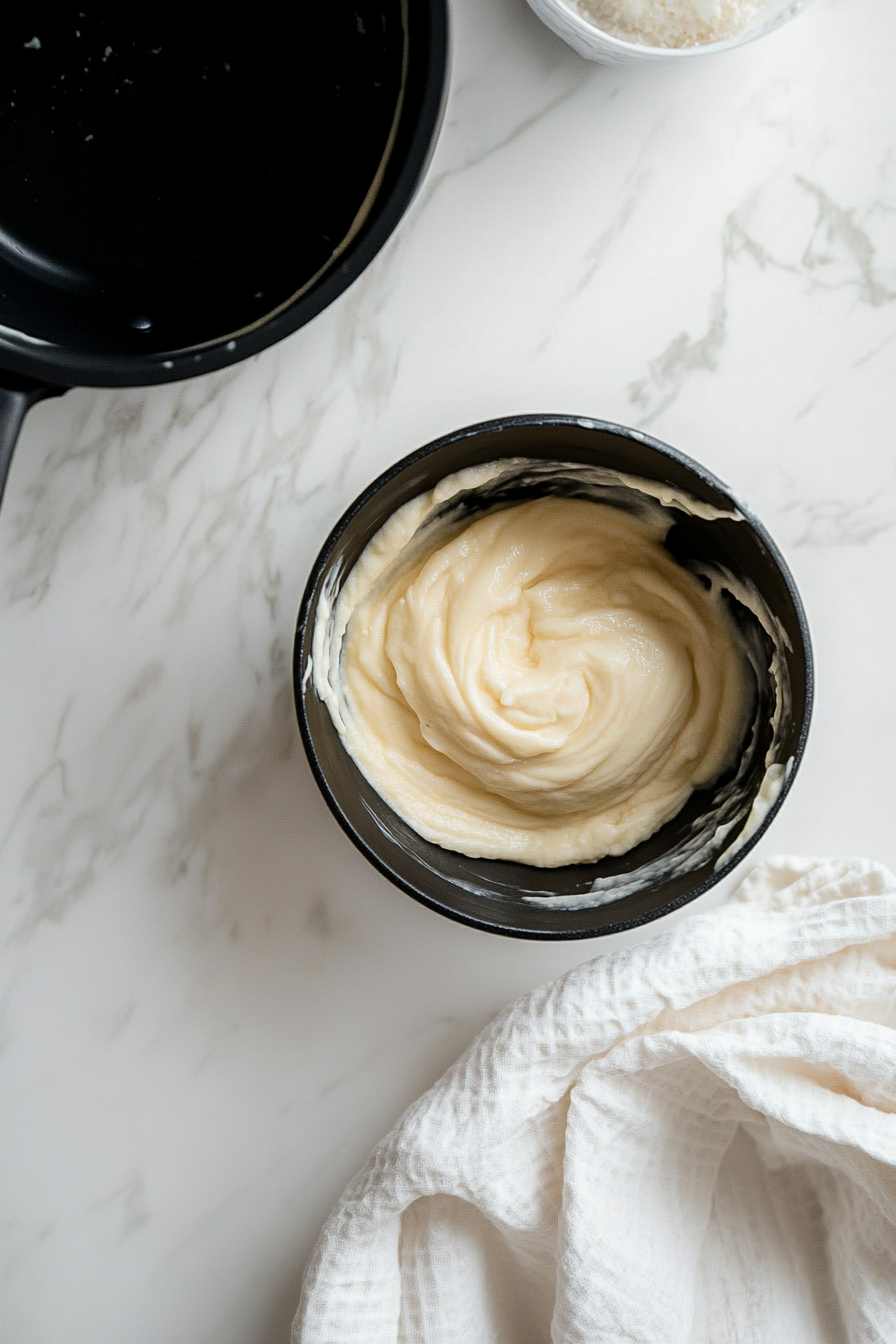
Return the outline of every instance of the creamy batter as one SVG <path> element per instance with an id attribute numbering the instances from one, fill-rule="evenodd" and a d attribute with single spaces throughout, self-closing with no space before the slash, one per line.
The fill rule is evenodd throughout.
<path id="1" fill-rule="evenodd" d="M 443 847 L 469 855 L 554 867 L 626 853 L 674 816 L 694 790 L 710 784 L 730 765 L 741 740 L 749 705 L 746 670 L 734 627 L 717 595 L 670 556 L 652 519 L 592 500 L 549 496 L 526 500 L 460 522 L 432 523 L 434 503 L 491 468 L 459 474 L 397 512 L 373 539 L 347 579 L 334 611 L 319 610 L 315 641 L 315 682 L 352 757 L 376 790 L 418 833 Z"/>

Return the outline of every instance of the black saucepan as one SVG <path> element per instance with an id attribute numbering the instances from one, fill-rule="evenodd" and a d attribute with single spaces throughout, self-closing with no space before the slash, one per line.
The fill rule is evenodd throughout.
<path id="1" fill-rule="evenodd" d="M 447 61 L 447 0 L 294 0 L 287 5 L 261 0 L 239 9 L 199 2 L 188 6 L 13 2 L 0 15 L 0 494 L 23 416 L 33 402 L 76 385 L 145 385 L 182 379 L 233 363 L 272 344 L 316 316 L 360 274 L 395 228 L 422 176 L 437 134 L 444 99 Z"/>

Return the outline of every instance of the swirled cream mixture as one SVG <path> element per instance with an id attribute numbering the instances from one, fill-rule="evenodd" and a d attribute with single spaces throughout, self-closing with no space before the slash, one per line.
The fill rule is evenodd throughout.
<path id="1" fill-rule="evenodd" d="M 719 599 L 665 550 L 654 518 L 588 499 L 547 495 L 509 504 L 475 517 L 438 519 L 438 490 L 400 509 L 373 539 L 347 579 L 335 608 L 318 611 L 313 676 L 348 750 L 377 792 L 423 837 L 462 854 L 554 867 L 626 853 L 676 815 L 694 790 L 713 783 L 731 763 L 742 737 L 749 702 L 745 665 L 733 624 Z M 478 479 L 475 470 L 441 482 L 443 497 L 451 497 L 451 481 Z"/>

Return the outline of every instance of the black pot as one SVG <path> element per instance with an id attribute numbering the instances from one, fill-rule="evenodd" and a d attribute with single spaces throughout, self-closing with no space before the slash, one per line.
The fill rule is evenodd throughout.
<path id="1" fill-rule="evenodd" d="M 444 105 L 448 54 L 447 0 L 329 0 L 323 5 L 282 6 L 263 0 L 238 11 L 200 3 L 178 9 L 98 3 L 83 10 L 79 1 L 46 8 L 10 3 L 0 19 L 0 170 L 0 497 L 22 418 L 31 403 L 75 385 L 110 386 L 161 384 L 216 370 L 260 351 L 308 322 L 356 280 L 389 237 L 415 194 L 434 146 Z"/>
<path id="2" fill-rule="evenodd" d="M 300 611 L 294 649 L 294 692 L 303 742 L 314 776 L 337 821 L 374 866 L 411 896 L 440 913 L 480 929 L 533 940 L 586 938 L 632 928 L 671 912 L 705 892 L 730 873 L 767 830 L 791 786 L 803 754 L 811 716 L 813 677 L 810 637 L 802 604 L 788 567 L 763 525 L 717 478 L 690 459 L 649 436 L 613 424 L 565 416 L 533 414 L 463 428 L 403 459 L 369 486 L 338 522 L 313 566 Z M 694 793 L 679 815 L 623 857 L 552 869 L 464 856 L 424 840 L 380 798 L 349 756 L 308 674 L 314 624 L 325 584 L 332 602 L 370 539 L 397 508 L 460 469 L 498 459 L 518 457 L 600 466 L 681 489 L 717 510 L 739 512 L 740 519 L 703 520 L 671 509 L 676 520 L 665 542 L 680 563 L 716 566 L 753 587 L 781 633 L 775 647 L 750 611 L 737 604 L 736 618 L 755 648 L 756 705 L 752 723 L 733 769 L 712 787 Z M 764 818 L 750 813 L 764 780 L 769 747 L 788 772 Z M 779 701 L 782 715 L 773 742 L 770 716 Z M 500 500 L 474 500 L 474 509 L 508 501 L 504 488 Z M 520 498 L 539 488 L 520 485 Z M 561 491 L 579 492 L 573 479 Z M 781 655 L 775 680 L 769 667 Z M 694 838 L 708 835 L 712 842 L 696 844 Z"/>

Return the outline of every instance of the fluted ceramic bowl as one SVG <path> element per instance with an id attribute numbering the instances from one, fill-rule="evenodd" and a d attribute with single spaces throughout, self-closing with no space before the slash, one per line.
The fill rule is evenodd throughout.
<path id="1" fill-rule="evenodd" d="M 641 65 L 673 65 L 681 61 L 731 50 L 753 41 L 775 30 L 792 19 L 810 4 L 812 0 L 768 0 L 754 22 L 743 31 L 731 37 L 711 43 L 675 48 L 648 46 L 624 40 L 600 29 L 580 11 L 572 0 L 528 0 L 532 9 L 544 23 L 585 58 L 605 64 L 623 67 Z"/>

